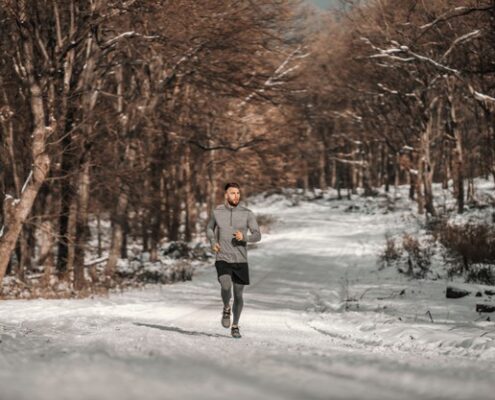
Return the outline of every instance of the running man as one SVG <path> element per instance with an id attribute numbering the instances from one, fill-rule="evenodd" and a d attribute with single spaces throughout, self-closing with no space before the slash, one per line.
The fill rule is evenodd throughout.
<path id="1" fill-rule="evenodd" d="M 224 306 L 221 321 L 223 327 L 227 328 L 231 327 L 231 336 L 235 338 L 241 338 L 238 324 L 243 305 L 243 292 L 245 285 L 249 285 L 249 275 L 247 253 L 247 243 L 261 241 L 261 234 L 254 213 L 246 207 L 239 206 L 240 196 L 240 186 L 236 183 L 226 183 L 225 188 L 225 199 L 224 204 L 217 206 L 212 212 L 207 228 L 207 236 L 210 241 L 212 249 L 216 254 L 215 266 L 217 271 L 218 280 L 221 286 L 221 295 Z M 231 315 L 230 300 L 232 296 L 232 286 L 233 288 L 234 300 L 232 305 L 233 313 L 233 320 L 231 325 Z M 247 233 L 249 228 L 251 234 Z"/>

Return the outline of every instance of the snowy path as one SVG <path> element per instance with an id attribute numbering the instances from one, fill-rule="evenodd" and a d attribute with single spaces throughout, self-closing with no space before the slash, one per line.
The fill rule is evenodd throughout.
<path id="1" fill-rule="evenodd" d="M 22 399 L 166 399 L 170 398 L 231 399 L 441 399 L 493 399 L 495 391 L 495 367 L 492 334 L 483 335 L 478 343 L 469 338 L 483 328 L 494 329 L 494 324 L 482 326 L 467 324 L 465 330 L 448 323 L 429 324 L 420 308 L 412 310 L 415 299 L 401 303 L 392 299 L 383 307 L 376 295 L 366 303 L 363 291 L 388 294 L 407 285 L 396 278 L 381 282 L 374 263 L 376 247 L 383 241 L 383 233 L 395 223 L 393 217 L 347 213 L 324 204 L 309 203 L 293 208 L 253 207 L 254 211 L 269 212 L 280 218 L 272 234 L 264 236 L 261 244 L 250 252 L 251 286 L 245 291 L 245 305 L 240 324 L 243 338 L 235 341 L 219 323 L 221 305 L 214 267 L 203 270 L 190 282 L 114 295 L 107 299 L 46 301 L 7 301 L 0 303 L 0 396 L 1 400 Z M 360 292 L 360 309 L 343 311 L 344 299 L 352 296 Z"/>

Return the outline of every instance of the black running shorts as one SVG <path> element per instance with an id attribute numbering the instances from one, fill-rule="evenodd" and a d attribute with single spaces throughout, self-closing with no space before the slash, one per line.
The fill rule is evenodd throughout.
<path id="1" fill-rule="evenodd" d="M 225 261 L 221 260 L 217 260 L 215 263 L 218 278 L 222 275 L 226 274 L 230 275 L 233 282 L 238 284 L 249 285 L 250 283 L 249 278 L 249 274 L 248 263 L 229 263 Z"/>

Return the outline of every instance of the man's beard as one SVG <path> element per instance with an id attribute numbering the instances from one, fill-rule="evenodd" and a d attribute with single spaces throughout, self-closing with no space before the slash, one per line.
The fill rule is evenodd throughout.
<path id="1" fill-rule="evenodd" d="M 239 201 L 235 202 L 230 200 L 231 199 L 227 199 L 227 200 L 229 204 L 229 205 L 233 206 L 237 206 Z"/>

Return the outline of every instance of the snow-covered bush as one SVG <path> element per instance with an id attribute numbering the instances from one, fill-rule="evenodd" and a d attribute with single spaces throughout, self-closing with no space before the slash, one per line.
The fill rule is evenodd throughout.
<path id="1" fill-rule="evenodd" d="M 495 285 L 495 266 L 491 265 L 472 265 L 466 275 L 466 282 L 473 283 L 478 283 L 488 285 Z"/>
<path id="2" fill-rule="evenodd" d="M 388 235 L 386 237 L 386 244 L 383 253 L 379 255 L 379 261 L 382 268 L 393 264 L 397 262 L 402 257 L 403 251 L 401 245 L 397 244 L 395 238 Z"/>
<path id="3" fill-rule="evenodd" d="M 179 281 L 191 280 L 194 270 L 194 266 L 199 263 L 203 263 L 208 260 L 213 256 L 208 246 L 200 242 L 195 245 L 189 243 L 178 241 L 168 243 L 160 249 L 158 259 L 152 261 L 148 252 L 139 253 L 126 259 L 120 259 L 117 268 L 117 277 L 122 282 L 126 281 L 130 284 L 155 283 L 160 283 L 164 284 Z"/>
<path id="4" fill-rule="evenodd" d="M 415 278 L 421 279 L 426 278 L 430 271 L 431 261 L 435 249 L 432 237 L 426 236 L 419 238 L 415 237 L 408 233 L 404 233 L 399 242 L 392 238 L 387 236 L 385 248 L 379 257 L 382 267 L 387 266 L 395 266 L 399 272 Z"/>
<path id="5" fill-rule="evenodd" d="M 461 277 L 467 282 L 491 285 L 495 285 L 495 228 L 490 224 L 478 221 L 462 220 L 455 223 L 444 217 L 429 220 L 417 234 L 405 233 L 398 239 L 391 237 L 386 237 L 386 244 L 379 257 L 381 267 L 394 266 L 402 273 L 415 278 L 425 278 L 429 275 L 435 279 L 442 276 L 446 278 Z M 437 268 L 432 272 L 432 257 L 438 258 L 434 263 Z"/>
<path id="6" fill-rule="evenodd" d="M 400 271 L 417 278 L 425 278 L 430 269 L 431 263 L 431 258 L 433 254 L 432 239 L 428 238 L 421 240 L 408 234 L 405 234 L 402 239 L 402 246 L 406 255 L 407 269 L 406 271 Z"/>
<path id="7" fill-rule="evenodd" d="M 450 276 L 461 275 L 465 277 L 466 281 L 477 283 L 482 283 L 491 285 L 495 284 L 495 276 L 494 272 L 495 262 L 495 228 L 491 225 L 484 223 L 476 223 L 470 222 L 462 224 L 456 224 L 445 222 L 436 228 L 436 236 L 444 249 L 444 257 L 447 263 L 450 264 L 449 273 Z"/>

